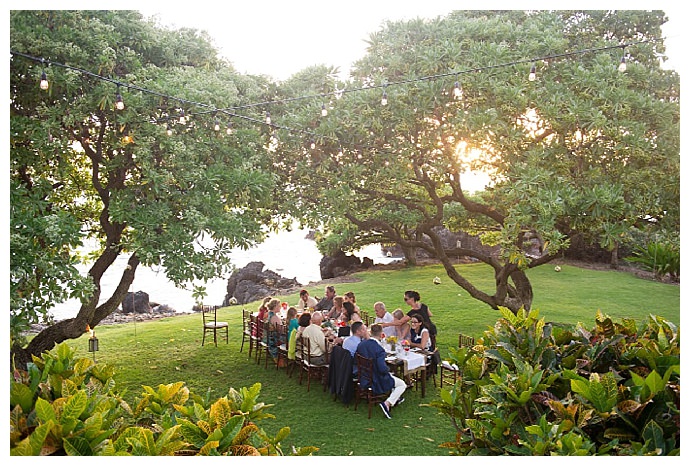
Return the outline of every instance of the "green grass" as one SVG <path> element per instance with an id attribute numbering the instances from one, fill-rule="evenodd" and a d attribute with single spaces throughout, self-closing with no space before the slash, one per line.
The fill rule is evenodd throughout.
<path id="1" fill-rule="evenodd" d="M 411 388 L 405 392 L 406 403 L 392 410 L 393 420 L 385 419 L 376 405 L 369 420 L 366 405 L 360 405 L 357 411 L 331 399 L 318 383 L 313 382 L 309 393 L 305 383 L 299 386 L 297 373 L 290 378 L 270 365 L 265 369 L 247 358 L 248 342 L 240 354 L 242 305 L 219 310 L 219 318 L 230 322 L 230 343 L 220 342 L 217 348 L 211 343 L 201 347 L 201 316 L 197 313 L 152 321 L 100 327 L 96 329 L 100 344 L 97 360 L 115 366 L 118 386 L 128 389 L 125 398 L 131 400 L 143 393 L 141 387 L 184 381 L 193 390 L 202 395 L 210 387 L 214 397 L 225 396 L 230 387 L 238 388 L 260 382 L 262 386 L 260 401 L 274 405 L 270 410 L 277 419 L 262 421 L 261 426 L 273 435 L 282 427 L 290 425 L 291 433 L 283 445 L 313 445 L 320 448 L 319 455 L 448 455 L 438 444 L 453 439 L 455 434 L 449 422 L 432 408 L 418 406 L 434 398 L 438 391 L 431 383 L 425 398 Z M 618 321 L 623 317 L 644 321 L 649 314 L 659 315 L 680 325 L 680 287 L 643 280 L 627 273 L 589 270 L 563 265 L 560 274 L 547 266 L 528 272 L 534 289 L 534 306 L 547 321 L 570 323 L 582 322 L 586 328 L 592 328 L 597 309 Z M 448 347 L 456 344 L 458 332 L 478 336 L 497 321 L 500 313 L 471 298 L 449 279 L 440 266 L 421 267 L 365 272 L 356 275 L 361 281 L 335 285 L 339 295 L 352 290 L 361 309 L 371 312 L 375 301 L 383 301 L 391 312 L 397 307 L 409 311 L 402 299 L 405 290 L 416 289 L 432 312 L 439 331 L 438 344 L 443 354 Z M 462 265 L 462 271 L 472 283 L 489 286 L 494 279 L 485 265 Z M 87 356 L 87 335 L 71 343 Z M 322 285 L 308 288 L 312 295 L 322 295 Z M 297 294 L 278 297 L 291 303 L 297 303 Z M 435 275 L 442 279 L 441 285 L 433 285 Z M 251 303 L 245 307 L 254 311 L 259 303 Z"/>

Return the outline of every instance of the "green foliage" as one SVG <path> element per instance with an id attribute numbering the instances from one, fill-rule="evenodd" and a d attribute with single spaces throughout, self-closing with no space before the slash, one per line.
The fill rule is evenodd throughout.
<path id="1" fill-rule="evenodd" d="M 628 261 L 640 264 L 648 270 L 653 271 L 656 277 L 660 279 L 668 275 L 673 281 L 678 281 L 680 276 L 680 248 L 678 244 L 670 242 L 659 242 L 651 241 L 644 246 L 640 245 L 636 246 L 632 256 L 627 258 Z"/>
<path id="2" fill-rule="evenodd" d="M 513 313 L 503 309 L 503 316 L 475 347 L 451 351 L 449 360 L 460 368 L 463 377 L 453 388 L 441 390 L 440 399 L 428 404 L 449 418 L 457 431 L 457 439 L 441 444 L 453 454 L 482 455 L 678 455 L 680 450 L 680 356 L 679 333 L 674 325 L 659 316 L 650 316 L 641 330 L 628 320 L 619 325 L 603 314 L 597 312 L 595 329 L 587 331 L 580 326 L 547 326 L 536 311 Z M 472 361 L 482 360 L 482 372 L 472 369 Z"/>
<path id="3" fill-rule="evenodd" d="M 15 370 L 10 382 L 10 455 L 31 456 L 61 454 L 73 456 L 130 455 L 141 456 L 196 455 L 284 455 L 282 444 L 291 431 L 286 426 L 273 437 L 257 426 L 257 422 L 274 416 L 266 411 L 271 406 L 258 401 L 261 387 L 258 383 L 249 388 L 230 389 L 229 396 L 213 401 L 208 409 L 196 402 L 203 399 L 190 392 L 183 382 L 157 386 L 156 390 L 144 385 L 144 394 L 133 411 L 116 390 L 112 367 L 82 358 L 74 358 L 75 351 L 62 342 L 53 352 L 46 352 L 24 371 Z M 290 453 L 302 455 L 316 452 L 316 447 L 294 447 Z"/>
<path id="4" fill-rule="evenodd" d="M 215 116 L 208 108 L 226 108 L 266 99 L 266 79 L 240 75 L 218 56 L 207 35 L 191 29 L 169 30 L 145 20 L 139 12 L 122 10 L 13 10 L 10 15 L 10 43 L 12 52 L 10 76 L 10 191 L 11 195 L 10 236 L 10 307 L 13 341 L 19 345 L 26 343 L 19 338 L 21 329 L 43 317 L 51 305 L 78 297 L 83 305 L 72 328 L 43 333 L 27 345 L 26 353 L 37 354 L 59 341 L 78 337 L 86 324 L 94 326 L 120 304 L 122 292 L 109 297 L 97 295 L 101 278 L 120 254 L 133 256 L 128 270 L 123 271 L 121 289 L 126 289 L 139 263 L 163 268 L 168 279 L 182 287 L 223 275 L 231 269 L 230 252 L 234 247 L 249 247 L 264 237 L 263 227 L 272 224 L 274 179 L 269 170 L 260 129 L 240 121 L 232 135 L 214 133 L 212 126 Z M 114 109 L 115 83 L 121 83 L 125 109 Z M 51 84 L 47 91 L 38 90 L 35 79 L 45 70 Z M 20 54 L 47 59 L 73 68 L 44 65 Z M 97 252 L 84 259 L 76 250 L 85 243 Z M 188 124 L 177 123 L 181 111 L 193 117 Z M 82 69 L 106 79 L 97 79 L 74 70 Z M 91 267 L 87 273 L 76 268 L 82 262 Z M 173 135 L 166 134 L 166 124 L 171 124 Z M 204 108 L 196 108 L 189 102 L 200 102 Z M 19 351 L 24 364 L 30 357 Z"/>

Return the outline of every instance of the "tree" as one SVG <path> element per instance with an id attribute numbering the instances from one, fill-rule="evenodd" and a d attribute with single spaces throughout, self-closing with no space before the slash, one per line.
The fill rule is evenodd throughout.
<path id="1" fill-rule="evenodd" d="M 442 263 L 448 275 L 472 296 L 495 309 L 502 305 L 514 311 L 531 306 L 533 291 L 526 272 L 554 259 L 578 233 L 614 251 L 630 227 L 647 223 L 679 226 L 679 76 L 659 67 L 664 50 L 660 27 L 666 20 L 662 12 L 622 11 L 457 11 L 443 18 L 388 23 L 370 37 L 367 55 L 356 63 L 350 82 L 336 84 L 345 91 L 339 100 L 331 89 L 328 116 L 319 116 L 320 101 L 300 101 L 300 107 L 284 113 L 281 124 L 309 129 L 317 135 L 315 149 L 287 141 L 274 153 L 281 162 L 283 181 L 299 194 L 300 212 L 311 212 L 306 221 L 322 227 L 330 248 L 353 248 L 369 240 L 398 243 L 412 253 L 421 247 Z M 496 287 L 485 292 L 465 279 L 450 257 L 467 256 L 491 266 Z M 500 246 L 498 255 L 471 248 L 444 245 L 437 232 L 443 227 L 481 234 L 484 244 Z M 493 186 L 473 196 L 463 188 L 463 174 L 473 168 L 492 172 Z M 628 71 L 617 71 L 624 53 Z M 527 80 L 532 67 L 536 80 Z M 312 86 L 312 93 L 324 90 Z"/>
<path id="2" fill-rule="evenodd" d="M 271 84 L 265 80 L 237 74 L 230 65 L 220 60 L 207 35 L 191 29 L 167 30 L 131 11 L 12 11 L 11 16 L 10 120 L 11 138 L 10 165 L 11 210 L 10 221 L 10 313 L 14 324 L 12 357 L 19 367 L 63 340 L 79 337 L 115 310 L 127 292 L 139 264 L 163 266 L 168 278 L 181 287 L 222 275 L 231 267 L 229 251 L 236 246 L 248 247 L 262 238 L 262 225 L 270 223 L 273 176 L 267 171 L 261 134 L 252 126 L 239 123 L 231 136 L 212 127 L 225 114 L 217 110 L 263 99 Z M 17 336 L 22 326 L 46 317 L 50 306 L 73 296 L 82 299 L 78 316 L 52 324 L 24 346 Z M 102 302 L 100 280 L 121 253 L 130 257 L 114 293 Z M 74 249 L 88 239 L 97 241 L 100 247 L 88 260 L 92 265 L 85 276 L 80 276 L 75 266 L 80 259 Z M 49 80 L 48 90 L 40 90 L 37 84 L 43 72 Z M 180 124 L 178 116 L 192 114 L 191 122 Z M 126 105 L 121 111 L 114 107 L 120 96 Z"/>

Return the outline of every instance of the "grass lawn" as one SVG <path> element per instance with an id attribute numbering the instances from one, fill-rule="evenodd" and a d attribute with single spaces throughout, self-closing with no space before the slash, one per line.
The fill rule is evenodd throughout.
<path id="1" fill-rule="evenodd" d="M 201 314 L 182 315 L 153 321 L 97 327 L 100 349 L 96 356 L 98 361 L 109 363 L 116 368 L 116 382 L 127 391 L 125 398 L 131 401 L 142 393 L 141 387 L 185 381 L 190 389 L 202 395 L 210 388 L 214 397 L 226 396 L 229 387 L 239 388 L 259 382 L 263 385 L 259 401 L 275 405 L 269 410 L 277 418 L 261 422 L 261 427 L 274 436 L 280 427 L 289 426 L 292 432 L 282 445 L 313 445 L 321 448 L 317 455 L 447 455 L 447 450 L 438 447 L 439 443 L 454 439 L 455 433 L 449 422 L 432 408 L 419 406 L 436 396 L 438 390 L 430 382 L 425 399 L 414 389 L 406 390 L 404 404 L 392 410 L 393 419 L 387 420 L 375 405 L 371 419 L 367 419 L 367 406 L 361 403 L 357 411 L 334 400 L 314 380 L 308 393 L 305 384 L 299 385 L 297 372 L 289 379 L 283 369 L 265 368 L 248 359 L 248 342 L 240 354 L 242 305 L 219 310 L 219 319 L 230 322 L 230 343 L 208 344 L 202 347 Z M 659 315 L 680 326 L 680 287 L 644 280 L 627 273 L 591 270 L 564 265 L 558 274 L 548 265 L 529 272 L 534 291 L 533 307 L 548 321 L 571 323 L 582 322 L 587 329 L 592 328 L 597 309 L 619 322 L 624 316 L 645 322 L 649 314 Z M 457 333 L 479 336 L 498 319 L 499 313 L 472 298 L 448 278 L 440 265 L 391 270 L 379 270 L 355 274 L 360 281 L 336 284 L 338 294 L 354 291 L 359 307 L 372 313 L 374 301 L 383 301 L 391 312 L 399 307 L 406 313 L 409 309 L 402 300 L 404 290 L 417 290 L 432 312 L 439 332 L 438 343 L 443 355 L 449 346 L 457 344 Z M 462 265 L 461 271 L 473 284 L 490 286 L 493 278 L 488 267 L 480 264 Z M 80 354 L 89 356 L 86 335 L 70 344 L 77 347 Z M 307 288 L 311 295 L 323 295 L 323 284 Z M 292 304 L 297 303 L 297 294 L 278 297 Z M 259 303 L 251 303 L 245 307 L 254 311 Z M 441 278 L 441 285 L 433 285 L 435 275 Z"/>

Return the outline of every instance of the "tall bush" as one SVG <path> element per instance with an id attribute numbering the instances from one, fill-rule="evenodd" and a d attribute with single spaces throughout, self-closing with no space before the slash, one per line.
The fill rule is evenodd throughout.
<path id="1" fill-rule="evenodd" d="M 501 308 L 502 316 L 474 347 L 451 350 L 449 360 L 460 368 L 463 377 L 451 388 L 441 388 L 440 398 L 428 404 L 450 418 L 457 431 L 456 438 L 443 444 L 454 455 L 678 455 L 680 451 L 680 334 L 675 325 L 657 316 L 649 316 L 648 320 L 639 330 L 635 321 L 625 319 L 619 324 L 597 311 L 595 329 L 587 330 L 582 325 L 568 326 L 545 322 L 536 311 L 528 312 L 522 310 L 515 315 L 507 309 Z"/>
<path id="2" fill-rule="evenodd" d="M 26 371 L 14 369 L 10 382 L 10 455 L 135 455 L 139 456 L 190 455 L 220 455 L 247 456 L 296 454 L 305 455 L 318 451 L 316 447 L 292 447 L 286 451 L 283 442 L 290 432 L 289 427 L 284 427 L 275 435 L 270 435 L 257 425 L 261 420 L 275 417 L 267 411 L 272 406 L 259 402 L 260 384 L 238 390 L 230 388 L 227 396 L 215 400 L 191 392 L 183 382 L 159 385 L 156 389 L 146 386 L 141 398 L 131 407 L 119 394 L 113 379 L 114 371 L 111 366 L 83 358 L 75 359 L 75 350 L 63 343 L 53 350 L 33 359 Z"/>

